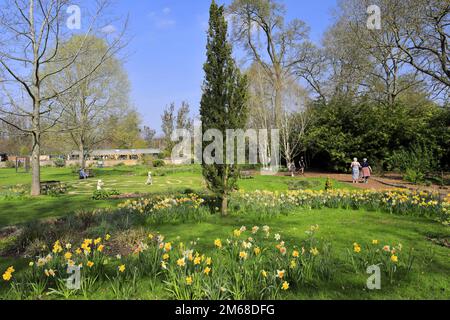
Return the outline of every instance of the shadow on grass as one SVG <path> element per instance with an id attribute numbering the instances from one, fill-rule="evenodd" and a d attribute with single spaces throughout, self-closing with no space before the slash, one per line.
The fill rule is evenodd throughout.
<path id="1" fill-rule="evenodd" d="M 90 210 L 112 206 L 118 201 L 107 200 L 109 201 L 97 201 L 81 196 L 66 196 L 62 197 L 40 197 L 35 199 L 9 200 L 0 201 L 0 228 L 10 225 L 14 225 L 37 220 L 51 218 L 56 218 L 72 214 L 81 210 Z"/>

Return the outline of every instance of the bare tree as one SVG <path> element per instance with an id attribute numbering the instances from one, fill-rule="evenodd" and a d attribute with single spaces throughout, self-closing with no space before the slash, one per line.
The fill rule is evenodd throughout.
<path id="1" fill-rule="evenodd" d="M 32 151 L 31 156 L 32 174 L 31 195 L 36 196 L 40 194 L 40 159 L 42 134 L 53 128 L 60 118 L 62 113 L 55 113 L 54 108 L 55 99 L 62 96 L 80 84 L 93 73 L 122 47 L 122 41 L 123 31 L 112 39 L 109 44 L 108 49 L 99 59 L 93 67 L 75 81 L 62 88 L 46 90 L 45 84 L 53 77 L 70 68 L 79 58 L 81 53 L 88 48 L 84 41 L 69 57 L 61 58 L 59 54 L 61 45 L 68 39 L 71 31 L 65 27 L 66 21 L 65 13 L 69 5 L 74 3 L 66 0 L 6 0 L 3 4 L 0 15 L 0 69 L 2 89 L 0 93 L 7 102 L 0 110 L 0 120 L 32 136 Z M 97 1 L 95 14 L 89 19 L 88 9 L 84 11 L 83 19 L 91 20 L 83 32 L 86 36 L 95 32 L 99 33 L 99 18 L 103 13 L 107 5 L 107 1 Z M 30 127 L 24 128 L 7 120 L 6 115 L 12 114 L 29 119 Z M 45 71 L 47 66 L 59 62 L 61 66 L 49 72 Z"/>
<path id="2" fill-rule="evenodd" d="M 298 84 L 294 79 L 291 79 L 285 83 L 286 93 L 284 96 L 284 102 L 285 107 L 283 110 L 282 117 L 280 123 L 280 133 L 282 148 L 282 154 L 288 165 L 294 162 L 295 158 L 302 152 L 302 142 L 308 123 L 308 109 L 307 111 L 308 97 L 307 92 L 302 88 Z"/>
<path id="3" fill-rule="evenodd" d="M 304 45 L 307 41 L 308 29 L 306 25 L 302 20 L 295 19 L 286 24 L 284 18 L 285 14 L 285 10 L 283 5 L 273 0 L 235 0 L 229 7 L 229 12 L 233 26 L 233 38 L 235 42 L 240 43 L 248 53 L 252 60 L 260 64 L 267 76 L 270 80 L 275 91 L 274 103 L 275 107 L 275 122 L 280 121 L 283 110 L 283 98 L 284 84 L 287 78 L 294 74 L 294 67 L 305 60 L 305 47 Z"/>
<path id="4" fill-rule="evenodd" d="M 421 81 L 416 79 L 416 75 L 405 68 L 405 64 L 402 59 L 404 54 L 396 48 L 395 43 L 394 35 L 389 29 L 385 28 L 370 30 L 367 26 L 367 18 L 368 20 L 367 8 L 374 2 L 367 0 L 347 0 L 340 3 L 337 23 L 329 30 L 329 35 L 335 38 L 332 43 L 345 50 L 352 47 L 353 65 L 355 71 L 359 70 L 361 75 L 359 84 L 365 88 L 365 93 L 367 93 L 376 101 L 389 105 L 393 105 L 401 93 L 418 84 Z M 396 1 L 382 0 L 378 2 L 382 14 L 383 21 L 389 19 L 389 15 L 396 15 L 398 5 Z"/>
<path id="5" fill-rule="evenodd" d="M 164 111 L 161 117 L 162 123 L 162 130 L 164 134 L 165 145 L 166 151 L 171 151 L 174 143 L 171 139 L 173 133 L 175 129 L 180 129 L 193 130 L 193 120 L 190 116 L 190 107 L 187 102 L 183 101 L 179 109 L 177 111 L 176 108 L 175 103 L 171 103 Z"/>
<path id="6" fill-rule="evenodd" d="M 431 79 L 432 83 L 438 88 L 440 92 L 444 91 L 448 97 L 450 89 L 450 45 L 449 41 L 450 35 L 450 3 L 445 0 L 406 0 L 401 2 L 395 19 L 388 19 L 385 24 L 394 34 L 397 48 L 404 53 L 403 61 L 407 63 Z"/>
<path id="7" fill-rule="evenodd" d="M 109 117 L 125 113 L 129 106 L 129 82 L 119 60 L 113 57 L 107 60 L 94 72 L 71 90 L 56 98 L 55 109 L 63 113 L 55 129 L 69 138 L 69 145 L 76 147 L 80 155 L 80 167 L 84 169 L 86 155 L 96 146 L 108 138 L 106 125 Z M 107 43 L 102 39 L 94 36 L 84 37 L 75 36 L 62 46 L 60 56 L 65 57 L 70 56 L 71 52 L 80 46 L 82 42 L 86 43 L 87 48 L 74 63 L 70 69 L 66 69 L 53 77 L 47 84 L 51 90 L 57 91 L 66 87 L 82 78 L 94 68 L 98 61 L 108 48 Z M 53 70 L 61 67 L 59 62 L 48 66 Z"/>

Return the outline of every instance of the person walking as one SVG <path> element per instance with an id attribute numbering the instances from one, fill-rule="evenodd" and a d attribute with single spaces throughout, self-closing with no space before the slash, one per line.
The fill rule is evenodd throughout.
<path id="1" fill-rule="evenodd" d="M 364 160 L 363 158 L 362 171 L 363 179 L 364 183 L 368 184 L 370 178 L 372 173 L 372 169 L 369 163 L 367 158 L 365 158 Z"/>
<path id="2" fill-rule="evenodd" d="M 354 158 L 352 163 L 351 163 L 352 177 L 353 183 L 358 183 L 359 177 L 360 179 L 360 174 L 361 164 L 359 163 L 357 158 Z"/>
<path id="3" fill-rule="evenodd" d="M 146 185 L 153 185 L 153 183 L 152 172 L 148 172 L 148 177 L 146 183 Z"/>
<path id="4" fill-rule="evenodd" d="M 299 164 L 301 176 L 302 175 L 304 176 L 305 171 L 306 167 L 306 164 L 304 160 L 304 159 L 303 155 L 300 159 Z"/>
<path id="5" fill-rule="evenodd" d="M 288 166 L 288 169 L 291 174 L 291 177 L 295 177 L 295 170 L 296 172 L 295 162 L 290 162 Z"/>

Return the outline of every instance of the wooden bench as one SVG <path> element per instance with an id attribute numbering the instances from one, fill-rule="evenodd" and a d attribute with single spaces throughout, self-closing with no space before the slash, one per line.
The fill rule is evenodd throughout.
<path id="1" fill-rule="evenodd" d="M 91 169 L 86 169 L 84 170 L 88 177 L 89 178 L 95 177 L 95 174 L 93 170 Z"/>

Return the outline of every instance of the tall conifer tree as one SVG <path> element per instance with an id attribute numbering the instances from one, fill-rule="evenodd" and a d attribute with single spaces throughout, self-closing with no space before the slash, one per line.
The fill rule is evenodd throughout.
<path id="1" fill-rule="evenodd" d="M 225 19 L 223 6 L 218 6 L 213 0 L 210 9 L 210 15 L 207 45 L 207 60 L 204 65 L 205 77 L 201 102 L 200 112 L 204 135 L 210 129 L 218 129 L 226 138 L 226 130 L 245 129 L 248 117 L 247 94 L 247 79 L 241 73 L 232 56 L 232 47 L 227 38 L 227 23 Z M 229 194 L 235 189 L 239 173 L 239 166 L 235 164 L 226 164 L 227 143 L 223 142 L 223 150 L 215 150 L 215 152 L 223 151 L 223 164 L 208 164 L 203 161 L 203 175 L 210 190 L 215 193 L 221 201 L 221 215 L 227 215 Z M 202 150 L 208 145 L 204 143 Z M 232 150 L 233 156 L 237 150 Z"/>

